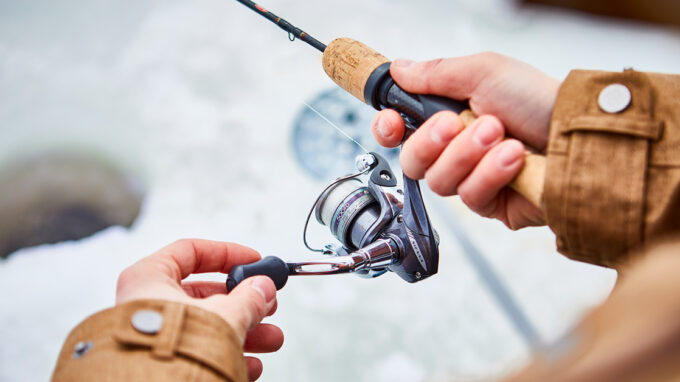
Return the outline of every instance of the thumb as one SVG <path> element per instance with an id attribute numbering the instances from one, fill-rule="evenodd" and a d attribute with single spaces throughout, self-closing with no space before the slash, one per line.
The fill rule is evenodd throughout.
<path id="1" fill-rule="evenodd" d="M 274 282 L 269 278 L 265 276 L 253 276 L 243 281 L 227 295 L 215 295 L 205 300 L 214 299 L 210 302 L 212 309 L 228 322 L 232 328 L 236 331 L 242 340 L 244 340 L 247 332 L 255 328 L 260 322 L 270 311 L 276 303 L 276 288 Z"/>
<path id="2" fill-rule="evenodd" d="M 405 90 L 413 93 L 438 95 L 455 99 L 469 99 L 489 64 L 488 60 L 480 60 L 479 55 L 465 57 L 441 59 L 419 62 L 403 59 L 395 59 L 390 66 L 390 72 L 394 80 Z"/>

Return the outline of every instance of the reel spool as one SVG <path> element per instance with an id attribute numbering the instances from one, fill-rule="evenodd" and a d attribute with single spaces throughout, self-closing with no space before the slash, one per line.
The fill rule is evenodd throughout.
<path id="1" fill-rule="evenodd" d="M 380 206 L 367 187 L 358 178 L 349 178 L 338 183 L 323 193 L 314 207 L 315 217 L 319 223 L 329 228 L 333 236 L 337 239 L 347 248 L 352 250 L 360 247 L 361 240 L 368 229 L 378 219 L 380 212 Z"/>

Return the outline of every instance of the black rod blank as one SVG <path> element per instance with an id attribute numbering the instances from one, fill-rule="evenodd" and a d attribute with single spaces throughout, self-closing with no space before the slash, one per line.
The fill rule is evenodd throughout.
<path id="1" fill-rule="evenodd" d="M 292 42 L 296 38 L 297 38 L 305 42 L 323 53 L 327 46 L 305 32 L 291 24 L 289 22 L 250 0 L 236 0 L 271 21 L 287 32 Z"/>

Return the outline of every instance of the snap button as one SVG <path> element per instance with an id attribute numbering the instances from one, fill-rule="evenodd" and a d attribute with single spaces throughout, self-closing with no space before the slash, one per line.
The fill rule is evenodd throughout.
<path id="1" fill-rule="evenodd" d="M 629 89 L 624 85 L 616 83 L 606 86 L 600 93 L 598 99 L 598 104 L 601 110 L 607 113 L 619 113 L 626 109 L 630 104 L 632 97 Z"/>
<path id="2" fill-rule="evenodd" d="M 162 326 L 163 320 L 163 316 L 159 313 L 153 310 L 139 310 L 132 316 L 131 321 L 132 326 L 138 331 L 142 333 L 149 334 L 155 334 L 159 332 Z"/>
<path id="3" fill-rule="evenodd" d="M 74 353 L 73 351 L 72 357 L 75 359 L 81 358 L 83 356 L 92 349 L 93 345 L 93 341 L 81 341 L 76 344 L 74 348 Z"/>

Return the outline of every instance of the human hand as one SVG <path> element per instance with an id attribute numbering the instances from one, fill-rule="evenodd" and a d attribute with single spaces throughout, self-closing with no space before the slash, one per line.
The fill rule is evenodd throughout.
<path id="1" fill-rule="evenodd" d="M 400 156 L 403 173 L 414 179 L 425 179 L 432 190 L 442 196 L 459 195 L 465 204 L 480 215 L 499 219 L 512 229 L 545 224 L 542 212 L 523 197 L 505 186 L 520 172 L 524 162 L 524 147 L 520 141 L 541 152 L 546 149 L 550 120 L 560 82 L 524 63 L 495 53 L 482 53 L 466 57 L 442 59 L 419 63 L 403 60 L 395 60 L 390 67 L 391 76 L 405 90 L 413 93 L 438 95 L 459 100 L 468 100 L 472 111 L 480 117 L 465 129 L 461 119 L 453 112 L 440 112 L 430 118 L 404 142 Z M 372 124 L 372 134 L 382 146 L 394 147 L 400 144 L 405 130 L 403 121 L 396 111 L 387 108 L 376 115 Z M 503 140 L 506 135 L 516 138 Z"/>
<path id="2" fill-rule="evenodd" d="M 252 249 L 232 243 L 193 239 L 184 239 L 171 244 L 125 269 L 119 276 L 116 295 L 116 303 L 121 304 L 136 299 L 162 299 L 194 305 L 217 314 L 225 320 L 235 331 L 240 338 L 246 352 L 261 353 L 277 351 L 283 345 L 283 333 L 277 326 L 259 323 L 265 316 L 273 314 L 276 309 L 276 289 L 272 280 L 264 276 L 251 277 L 238 285 L 234 290 L 227 295 L 226 285 L 222 282 L 192 281 L 181 281 L 193 273 L 217 272 L 226 273 L 235 265 L 250 263 L 260 259 L 260 255 Z M 252 382 L 262 374 L 262 362 L 254 357 L 246 357 L 249 378 Z"/>

